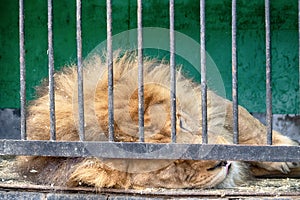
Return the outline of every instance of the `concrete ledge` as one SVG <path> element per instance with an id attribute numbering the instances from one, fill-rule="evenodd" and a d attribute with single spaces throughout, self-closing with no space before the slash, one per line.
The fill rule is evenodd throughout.
<path id="1" fill-rule="evenodd" d="M 0 184 L 0 199 L 12 200 L 17 199 L 47 200 L 59 199 L 63 200 L 68 199 L 92 199 L 90 200 L 99 199 L 127 199 L 131 200 L 154 199 L 158 200 L 173 199 L 226 199 L 297 199 L 300 195 L 300 191 L 294 190 L 293 188 L 289 188 L 286 190 L 281 189 L 277 190 L 272 188 L 278 184 L 285 182 L 279 179 L 270 183 L 274 186 L 266 186 L 262 187 L 261 185 L 251 187 L 247 186 L 234 189 L 209 189 L 205 190 L 197 189 L 155 189 L 135 190 L 127 189 L 129 190 L 111 189 L 102 189 L 97 191 L 93 188 L 73 188 L 55 187 L 35 185 L 25 184 L 27 185 L 16 185 Z"/>

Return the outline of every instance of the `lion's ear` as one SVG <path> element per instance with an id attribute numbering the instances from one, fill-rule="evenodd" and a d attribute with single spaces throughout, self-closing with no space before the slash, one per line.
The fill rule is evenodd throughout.
<path id="1" fill-rule="evenodd" d="M 177 114 L 177 119 L 179 122 L 179 126 L 181 131 L 186 132 L 191 132 L 189 133 L 193 132 L 192 128 L 187 125 L 189 124 L 185 121 L 187 120 L 185 119 L 179 114 Z"/>
<path id="2" fill-rule="evenodd" d="M 144 109 L 145 115 L 147 115 L 147 114 L 151 107 L 156 106 L 154 105 L 159 105 L 164 107 L 165 112 L 169 113 L 169 101 L 169 90 L 163 86 L 159 84 L 153 83 L 148 83 L 144 85 Z M 138 90 L 136 87 L 129 98 L 128 104 L 130 108 L 130 115 L 133 120 L 133 121 L 137 122 L 138 120 L 138 111 L 139 105 Z M 145 121 L 147 117 L 148 116 L 146 116 L 145 117 Z"/>

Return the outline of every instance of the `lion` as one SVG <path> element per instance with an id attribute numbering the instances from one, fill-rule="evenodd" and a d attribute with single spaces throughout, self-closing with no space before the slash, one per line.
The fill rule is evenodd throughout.
<path id="1" fill-rule="evenodd" d="M 266 171 L 277 171 L 284 174 L 290 172 L 291 168 L 299 167 L 299 163 L 291 162 L 253 162 L 202 160 L 154 160 L 79 158 L 47 157 L 37 156 L 20 156 L 17 160 L 19 173 L 24 177 L 38 184 L 47 184 L 72 187 L 81 186 L 89 186 L 99 188 L 130 188 L 134 189 L 155 188 L 229 188 L 237 186 L 251 177 L 250 165 Z M 144 134 L 146 143 L 171 143 L 170 96 L 170 74 L 169 65 L 167 61 L 144 57 Z M 136 53 L 122 53 L 115 53 L 113 62 L 114 100 L 114 141 L 119 142 L 135 142 L 139 141 L 138 132 L 138 66 Z M 95 55 L 85 62 L 83 71 L 84 83 L 85 133 L 86 141 L 104 141 L 108 136 L 108 80 L 105 56 Z M 186 78 L 179 68 L 176 72 L 176 100 L 176 119 L 177 143 L 198 144 L 202 143 L 201 87 L 190 79 Z M 78 141 L 77 68 L 74 64 L 64 68 L 55 74 L 56 137 L 58 141 Z M 232 102 L 219 96 L 209 89 L 207 93 L 208 133 L 208 143 L 213 144 L 233 144 L 233 137 Z M 27 116 L 27 134 L 28 140 L 50 140 L 49 99 L 48 88 L 45 83 L 37 88 L 37 98 L 29 104 Z M 244 108 L 239 105 L 239 143 L 247 145 L 266 145 L 266 127 L 256 119 Z M 298 145 L 297 143 L 273 130 L 273 145 Z"/>

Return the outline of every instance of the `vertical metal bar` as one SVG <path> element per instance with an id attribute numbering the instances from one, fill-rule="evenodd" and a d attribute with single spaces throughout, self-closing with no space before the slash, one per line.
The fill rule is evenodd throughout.
<path id="1" fill-rule="evenodd" d="M 53 31 L 52 15 L 53 17 L 52 8 L 52 0 L 48 0 L 48 58 L 49 78 L 49 91 L 50 111 L 50 140 L 56 140 L 56 135 L 55 131 L 56 127 L 55 122 L 55 101 L 54 82 L 54 64 L 53 45 Z"/>
<path id="2" fill-rule="evenodd" d="M 25 49 L 24 30 L 24 2 L 23 0 L 19 0 L 19 37 L 20 59 L 19 57 L 20 63 L 20 99 L 21 119 L 21 138 L 22 140 L 26 140 L 26 74 L 25 55 Z"/>
<path id="3" fill-rule="evenodd" d="M 142 23 L 142 0 L 138 0 L 137 3 L 138 4 L 137 9 L 138 32 L 138 36 L 137 41 L 138 39 L 138 94 L 139 118 L 139 140 L 140 142 L 144 142 L 144 79 L 143 75 L 144 71 L 143 66 L 143 42 Z"/>
<path id="4" fill-rule="evenodd" d="M 237 29 L 237 21 L 236 4 L 236 0 L 232 0 L 232 90 L 233 110 L 233 142 L 234 144 L 238 144 L 239 140 L 238 129 L 238 85 L 237 66 L 237 43 L 236 39 Z"/>
<path id="5" fill-rule="evenodd" d="M 205 0 L 200 0 L 200 52 L 201 72 L 201 97 L 202 105 L 201 103 L 202 109 L 202 143 L 206 144 L 207 142 L 208 144 L 207 130 L 208 132 L 207 123 L 207 89 L 206 70 L 206 58 L 205 35 Z"/>
<path id="6" fill-rule="evenodd" d="M 112 15 L 111 0 L 107 0 L 106 2 L 107 10 L 107 56 L 108 76 L 108 122 L 109 126 L 108 127 L 109 137 L 109 141 L 114 141 L 114 110 L 113 85 L 113 59 L 112 40 Z"/>
<path id="7" fill-rule="evenodd" d="M 299 53 L 298 57 L 299 55 L 298 61 L 299 73 L 298 76 L 299 74 L 298 78 L 299 84 L 298 93 L 299 91 L 298 95 L 298 99 L 299 103 L 298 108 L 298 113 L 300 113 L 300 0 L 298 0 L 298 55 Z"/>
<path id="8" fill-rule="evenodd" d="M 83 76 L 82 57 L 82 46 L 81 27 L 81 0 L 76 0 L 76 27 L 77 27 L 76 31 L 77 49 L 77 53 L 78 81 L 78 104 L 79 124 L 79 137 L 80 141 L 84 141 L 85 140 L 84 131 L 84 103 L 83 84 Z"/>
<path id="9" fill-rule="evenodd" d="M 170 8 L 169 12 L 170 16 L 170 85 L 171 89 L 170 91 L 171 115 L 171 139 L 172 143 L 176 143 L 176 78 L 175 59 L 175 44 L 174 25 L 174 0 L 170 0 L 169 4 Z"/>
<path id="10" fill-rule="evenodd" d="M 270 26 L 270 4 L 269 0 L 265 0 L 265 19 L 266 39 L 266 114 L 267 134 L 267 144 L 270 145 L 272 144 L 272 102 L 271 73 L 271 45 Z"/>

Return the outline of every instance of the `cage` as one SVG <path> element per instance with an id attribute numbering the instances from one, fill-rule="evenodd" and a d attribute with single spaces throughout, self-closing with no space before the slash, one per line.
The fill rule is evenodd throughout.
<path id="1" fill-rule="evenodd" d="M 300 108 L 299 77 L 299 3 L 295 1 L 250 1 L 220 1 L 211 2 L 177 1 L 144 1 L 141 6 L 141 1 L 84 1 L 80 2 L 58 1 L 38 2 L 28 1 L 2 1 L 1 14 L 1 41 L 0 60 L 2 68 L 1 77 L 1 110 L 4 119 L 0 119 L 2 123 L 1 155 L 37 155 L 75 157 L 96 156 L 111 158 L 132 159 L 132 154 L 121 154 L 114 146 L 114 128 L 110 126 L 108 142 L 92 143 L 84 141 L 84 109 L 81 105 L 79 128 L 80 142 L 24 141 L 26 137 L 26 103 L 34 98 L 34 86 L 39 85 L 42 79 L 49 75 L 50 97 L 55 92 L 51 85 L 54 70 L 68 63 L 76 62 L 79 69 L 79 92 L 82 87 L 80 67 L 90 52 L 102 47 L 104 41 L 108 52 L 125 44 L 130 46 L 132 41 L 138 51 L 138 56 L 144 55 L 169 59 L 174 73 L 175 65 L 182 63 L 184 74 L 202 85 L 202 94 L 203 116 L 207 115 L 205 109 L 207 84 L 220 95 L 233 101 L 234 124 L 233 129 L 234 144 L 238 144 L 238 104 L 243 106 L 256 116 L 265 119 L 268 131 L 268 145 L 272 144 L 272 128 L 278 128 L 299 142 L 299 112 Z M 153 159 L 158 157 L 168 159 L 248 160 L 273 161 L 299 161 L 299 147 L 269 146 L 213 145 L 207 144 L 207 121 L 203 118 L 203 144 L 194 145 L 188 144 L 176 144 L 175 114 L 171 116 L 173 123 L 171 134 L 172 143 L 164 144 L 168 150 L 163 153 L 135 155 L 134 159 Z M 128 189 L 127 195 L 141 195 L 133 198 L 142 198 L 142 193 L 158 198 L 162 195 L 192 197 L 196 196 L 249 195 L 247 192 L 230 190 L 196 191 L 174 190 L 136 192 Z M 136 143 L 121 143 L 121 147 L 133 152 L 144 151 L 148 154 L 152 149 L 163 148 L 162 144 Z M 37 200 L 44 195 L 23 192 L 19 193 L 0 193 L 11 198 L 36 195 Z M 143 123 L 143 106 L 139 113 L 139 141 L 144 142 Z M 299 195 L 297 182 L 291 182 L 294 188 L 285 194 L 292 196 Z M 55 127 L 54 108 L 52 111 L 51 140 L 55 140 Z M 102 190 L 122 198 L 124 191 L 113 189 Z M 273 190 L 263 193 L 255 192 L 251 195 L 276 196 Z M 51 187 L 46 189 L 49 193 L 47 198 L 63 197 L 58 194 L 52 194 Z M 214 77 L 218 77 L 221 85 L 209 84 Z M 175 77 L 172 78 L 171 94 L 175 94 Z M 31 186 L 35 192 L 46 188 L 40 186 Z M 20 111 L 21 118 L 7 119 Z M 217 74 L 209 69 L 207 65 L 216 66 Z M 113 94 L 113 82 L 109 82 L 109 92 Z M 201 154 L 207 148 L 214 149 L 205 155 Z M 196 43 L 199 47 L 195 51 L 190 47 Z M 138 57 L 139 65 L 143 66 L 142 57 Z M 143 80 L 142 71 L 139 71 L 139 80 Z M 4 191 L 15 188 L 5 185 Z M 86 151 L 86 147 L 96 149 L 96 151 Z M 66 188 L 54 188 L 68 193 Z M 100 198 L 90 193 L 88 198 Z M 141 97 L 143 92 L 141 83 L 139 92 Z M 108 64 L 113 56 L 108 53 Z M 113 112 L 108 116 L 113 122 Z M 21 126 L 13 124 L 13 120 L 17 121 Z M 84 188 L 74 190 L 87 192 Z M 172 110 L 177 104 L 173 102 Z M 164 44 L 172 44 L 165 48 Z M 186 151 L 184 155 L 177 153 Z M 23 185 L 19 189 L 27 189 Z M 109 110 L 113 110 L 112 103 Z M 74 199 L 79 197 L 74 194 Z M 20 50 L 20 60 L 18 54 Z M 10 135 L 15 132 L 15 136 Z"/>

